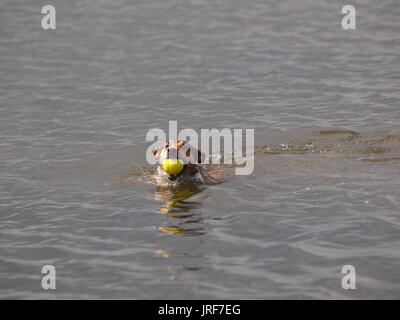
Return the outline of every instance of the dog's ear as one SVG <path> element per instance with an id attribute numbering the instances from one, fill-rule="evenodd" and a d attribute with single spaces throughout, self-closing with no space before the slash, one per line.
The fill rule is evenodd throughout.
<path id="1" fill-rule="evenodd" d="M 180 157 L 186 164 L 189 163 L 193 164 L 200 163 L 204 163 L 205 159 L 205 155 L 199 150 L 195 148 L 191 145 L 188 143 L 184 141 L 179 141 L 178 144 L 177 143 L 180 153 Z"/>
<path id="2" fill-rule="evenodd" d="M 157 147 L 153 149 L 152 152 L 156 159 L 158 159 L 160 152 L 161 148 L 159 147 Z"/>
<path id="3" fill-rule="evenodd" d="M 199 149 L 198 151 L 198 158 L 197 160 L 199 164 L 204 162 L 205 161 L 205 157 L 204 153 L 202 153 Z"/>
<path id="4" fill-rule="evenodd" d="M 198 160 L 197 158 L 198 163 L 204 163 L 205 159 L 205 154 L 199 150 L 197 151 L 198 153 Z"/>

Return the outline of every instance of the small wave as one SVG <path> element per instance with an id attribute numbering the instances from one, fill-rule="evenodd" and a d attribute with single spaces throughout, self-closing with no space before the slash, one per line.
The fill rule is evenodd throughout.
<path id="1" fill-rule="evenodd" d="M 346 157 L 353 157 L 357 159 L 372 162 L 400 161 L 400 130 L 386 130 L 367 132 L 358 132 L 351 130 L 331 129 L 308 132 L 300 134 L 296 133 L 295 137 L 290 135 L 282 138 L 274 137 L 275 141 L 281 139 L 281 143 L 258 146 L 256 148 L 256 154 L 292 154 L 323 153 L 340 154 Z"/>

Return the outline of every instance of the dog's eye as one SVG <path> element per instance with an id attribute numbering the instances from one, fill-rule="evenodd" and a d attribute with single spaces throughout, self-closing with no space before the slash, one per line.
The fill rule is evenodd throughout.
<path id="1" fill-rule="evenodd" d="M 190 150 L 189 148 L 186 152 L 186 156 L 189 157 L 190 155 Z"/>
<path id="2" fill-rule="evenodd" d="M 157 151 L 157 149 L 154 149 L 153 151 L 153 155 L 156 155 Z"/>

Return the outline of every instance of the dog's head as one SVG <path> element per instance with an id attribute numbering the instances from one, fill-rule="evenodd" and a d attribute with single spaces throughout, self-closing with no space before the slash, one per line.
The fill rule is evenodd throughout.
<path id="1" fill-rule="evenodd" d="M 170 140 L 163 146 L 154 149 L 153 153 L 158 163 L 158 170 L 161 175 L 166 176 L 172 181 L 179 177 L 186 167 L 199 163 L 203 163 L 205 159 L 205 155 L 200 151 L 196 149 L 188 143 L 182 140 L 178 141 L 174 141 Z M 166 172 L 162 169 L 164 161 L 168 159 L 182 161 L 183 165 L 181 170 L 178 173 L 171 175 Z"/>

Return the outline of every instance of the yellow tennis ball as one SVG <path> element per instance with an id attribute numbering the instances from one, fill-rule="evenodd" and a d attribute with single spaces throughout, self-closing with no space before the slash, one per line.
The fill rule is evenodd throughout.
<path id="1" fill-rule="evenodd" d="M 178 159 L 165 159 L 162 164 L 161 166 L 164 171 L 170 175 L 175 175 L 179 173 L 183 170 L 184 164 L 182 160 Z"/>

